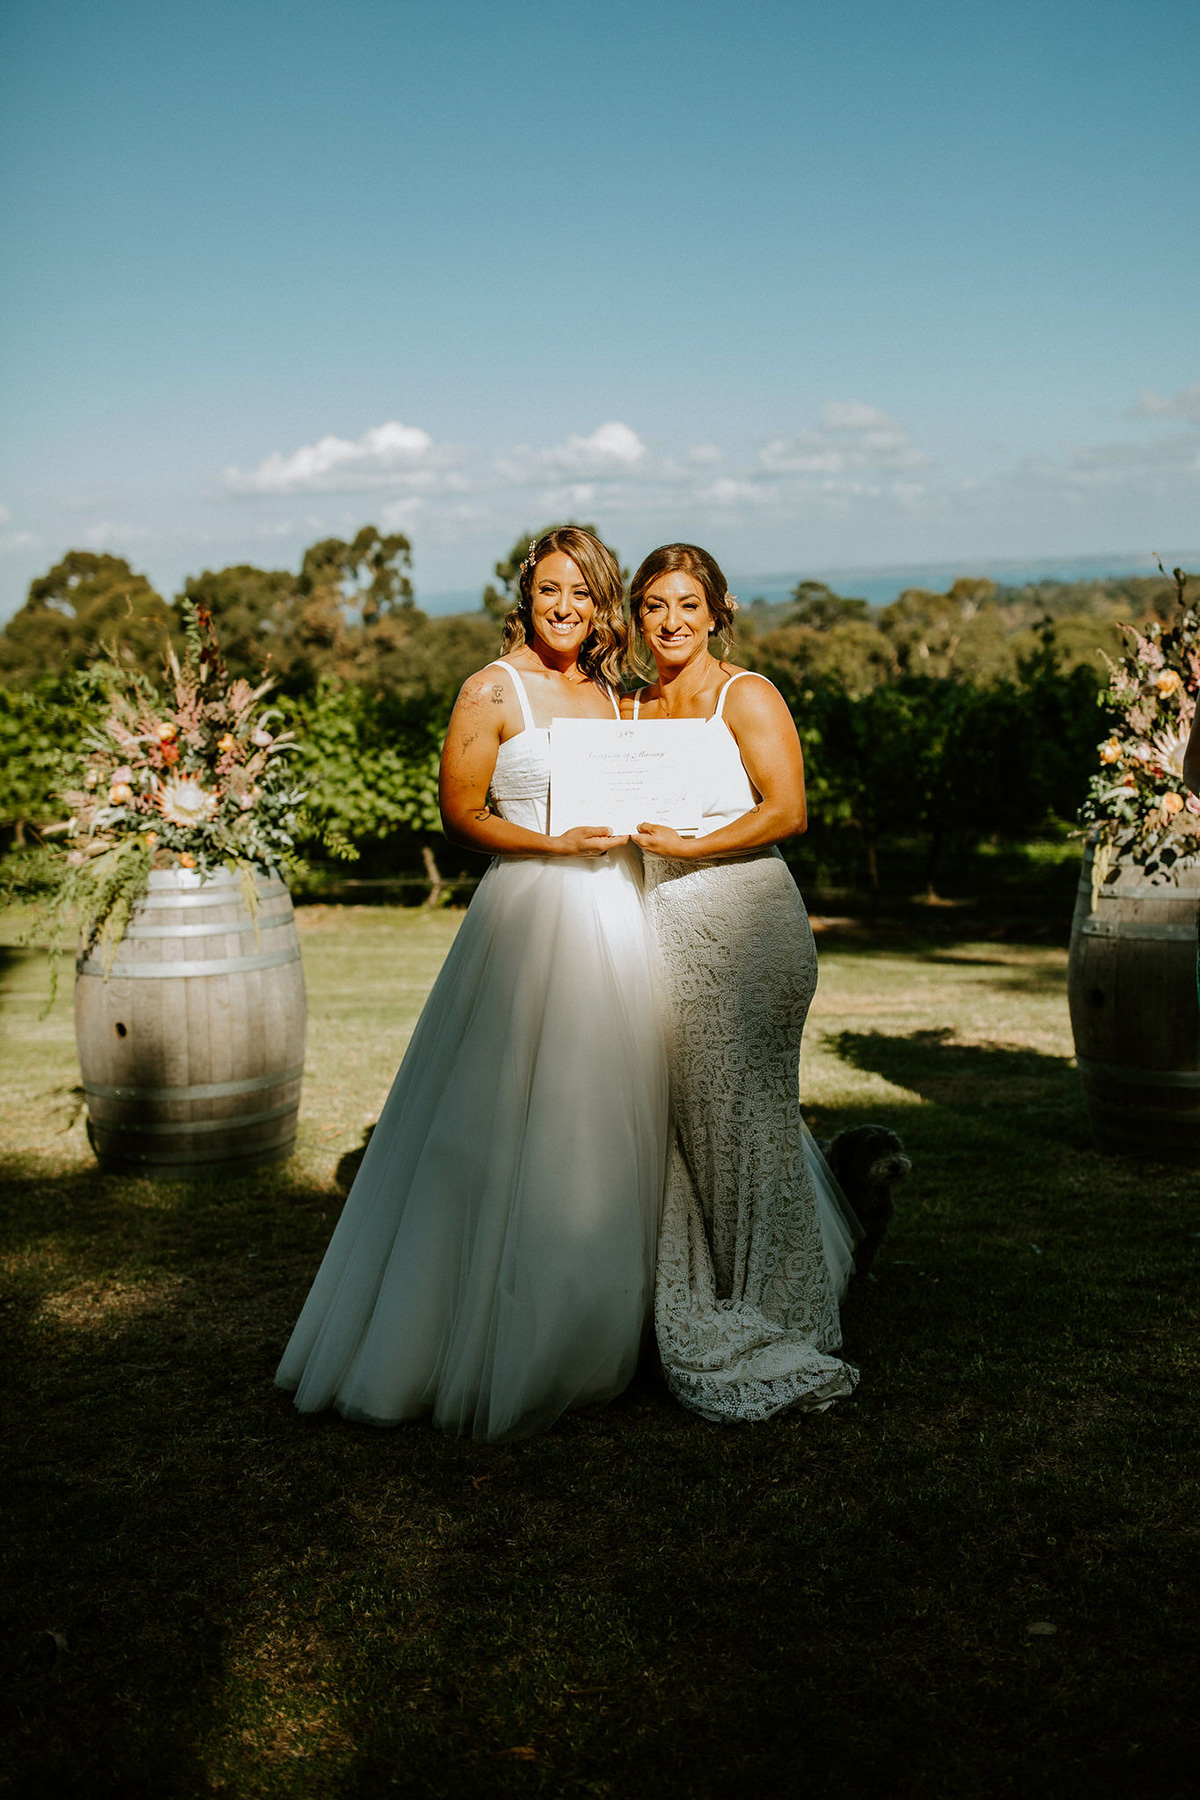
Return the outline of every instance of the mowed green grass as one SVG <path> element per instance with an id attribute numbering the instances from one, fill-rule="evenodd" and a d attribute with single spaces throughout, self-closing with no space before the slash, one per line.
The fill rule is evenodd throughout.
<path id="1" fill-rule="evenodd" d="M 9 1723 L 0 1755 L 0 1788 L 21 1796 L 683 1795 L 1097 1797 L 1194 1795 L 1197 1668 L 1196 1274 L 1200 1176 L 1186 1169 L 1103 1158 L 1092 1150 L 1072 1068 L 1062 949 L 827 933 L 801 1079 L 810 1120 L 820 1135 L 871 1118 L 900 1130 L 915 1163 L 877 1274 L 845 1309 L 847 1348 L 863 1372 L 857 1396 L 824 1414 L 718 1429 L 675 1408 L 650 1365 L 614 1405 L 570 1416 L 544 1437 L 497 1449 L 444 1438 L 423 1425 L 382 1432 L 297 1415 L 271 1376 L 342 1201 L 337 1171 L 375 1115 L 458 920 L 453 914 L 311 907 L 300 914 L 310 1002 L 309 1070 L 299 1149 L 289 1164 L 234 1182 L 182 1185 L 105 1178 L 93 1165 L 78 1115 L 69 995 L 40 1023 L 45 970 L 34 952 L 3 951 L 2 1331 L 8 1429 L 2 1581 Z"/>

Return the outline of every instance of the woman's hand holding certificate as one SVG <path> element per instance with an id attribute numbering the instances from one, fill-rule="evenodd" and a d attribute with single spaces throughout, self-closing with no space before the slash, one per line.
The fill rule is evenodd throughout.
<path id="1" fill-rule="evenodd" d="M 553 720 L 550 733 L 550 833 L 558 835 L 601 819 L 613 834 L 632 834 L 647 819 L 673 828 L 679 834 L 694 834 L 701 825 L 700 774 L 704 742 L 705 720 L 626 721 L 569 718 Z"/>

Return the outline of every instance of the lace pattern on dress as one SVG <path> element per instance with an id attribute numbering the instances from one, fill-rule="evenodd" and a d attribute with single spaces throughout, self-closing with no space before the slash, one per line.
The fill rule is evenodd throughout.
<path id="1" fill-rule="evenodd" d="M 759 1420 L 788 1407 L 822 1408 L 853 1389 L 858 1373 L 832 1354 L 841 1344 L 837 1297 L 824 1250 L 815 1194 L 803 1156 L 797 1068 L 803 1028 L 816 983 L 816 952 L 802 900 L 781 858 L 773 849 L 730 861 L 677 861 L 647 856 L 645 882 L 670 1005 L 670 1063 L 673 1117 L 656 1285 L 656 1328 L 668 1386 L 682 1403 L 712 1420 Z"/>

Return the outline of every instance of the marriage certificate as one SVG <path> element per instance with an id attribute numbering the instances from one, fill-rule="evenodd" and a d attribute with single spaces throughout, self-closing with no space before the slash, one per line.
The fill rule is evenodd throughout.
<path id="1" fill-rule="evenodd" d="M 695 834 L 701 825 L 702 787 L 706 721 L 554 719 L 550 733 L 550 834 L 556 836 L 581 824 L 606 828 L 615 835 L 628 834 L 644 822 L 668 825 L 683 834 Z"/>

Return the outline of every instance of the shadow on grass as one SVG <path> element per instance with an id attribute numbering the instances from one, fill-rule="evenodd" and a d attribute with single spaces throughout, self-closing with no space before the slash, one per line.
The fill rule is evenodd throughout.
<path id="1" fill-rule="evenodd" d="M 848 1031 L 828 1034 L 825 1040 L 841 1059 L 857 1069 L 880 1075 L 890 1083 L 956 1114 L 988 1115 L 987 1124 L 996 1131 L 1033 1132 L 1085 1149 L 1089 1140 L 1078 1076 L 1071 1059 L 1028 1048 L 958 1043 L 951 1028 L 928 1028 L 904 1034 Z"/>
<path id="2" fill-rule="evenodd" d="M 983 957 L 965 952 L 925 952 L 918 957 L 923 964 L 986 970 L 1003 970 L 1004 974 L 986 978 L 1004 992 L 1037 995 L 1055 993 L 1065 997 L 1067 992 L 1067 973 L 1065 965 L 1058 963 L 1023 964 L 1013 959 L 996 956 Z"/>
<path id="3" fill-rule="evenodd" d="M 1186 1451 L 1193 1385 L 1179 1249 L 1162 1230 L 1181 1210 L 1184 1182 L 1141 1198 L 1128 1171 L 1106 1189 L 1090 1156 L 1071 1156 L 1048 1192 L 1045 1150 L 1034 1140 L 988 1162 L 966 1183 L 949 1152 L 962 1130 L 958 1108 L 931 1098 L 904 1128 L 921 1153 L 875 1284 L 850 1298 L 845 1329 L 864 1381 L 853 1403 L 744 1430 L 716 1428 L 676 1408 L 649 1367 L 617 1403 L 569 1417 L 543 1437 L 499 1448 L 446 1439 L 420 1425 L 384 1432 L 298 1415 L 271 1377 L 342 1201 L 285 1166 L 242 1181 L 188 1185 L 116 1180 L 90 1168 L 45 1180 L 31 1163 L 0 1166 L 8 1281 L 0 1314 L 13 1432 L 7 1491 L 23 1550 L 4 1549 L 17 1715 L 5 1764 L 18 1793 L 311 1796 L 546 1794 L 859 1796 L 1185 1794 L 1186 1696 L 1197 1649 L 1186 1580 L 1198 1507 Z M 906 1064 L 933 1079 L 950 1047 L 917 1037 Z M 1057 1636 L 1029 1638 L 1029 1621 L 1055 1623 Z M 894 1055 L 866 1034 L 862 1055 Z M 67 1639 L 52 1663 L 47 1630 Z"/>

